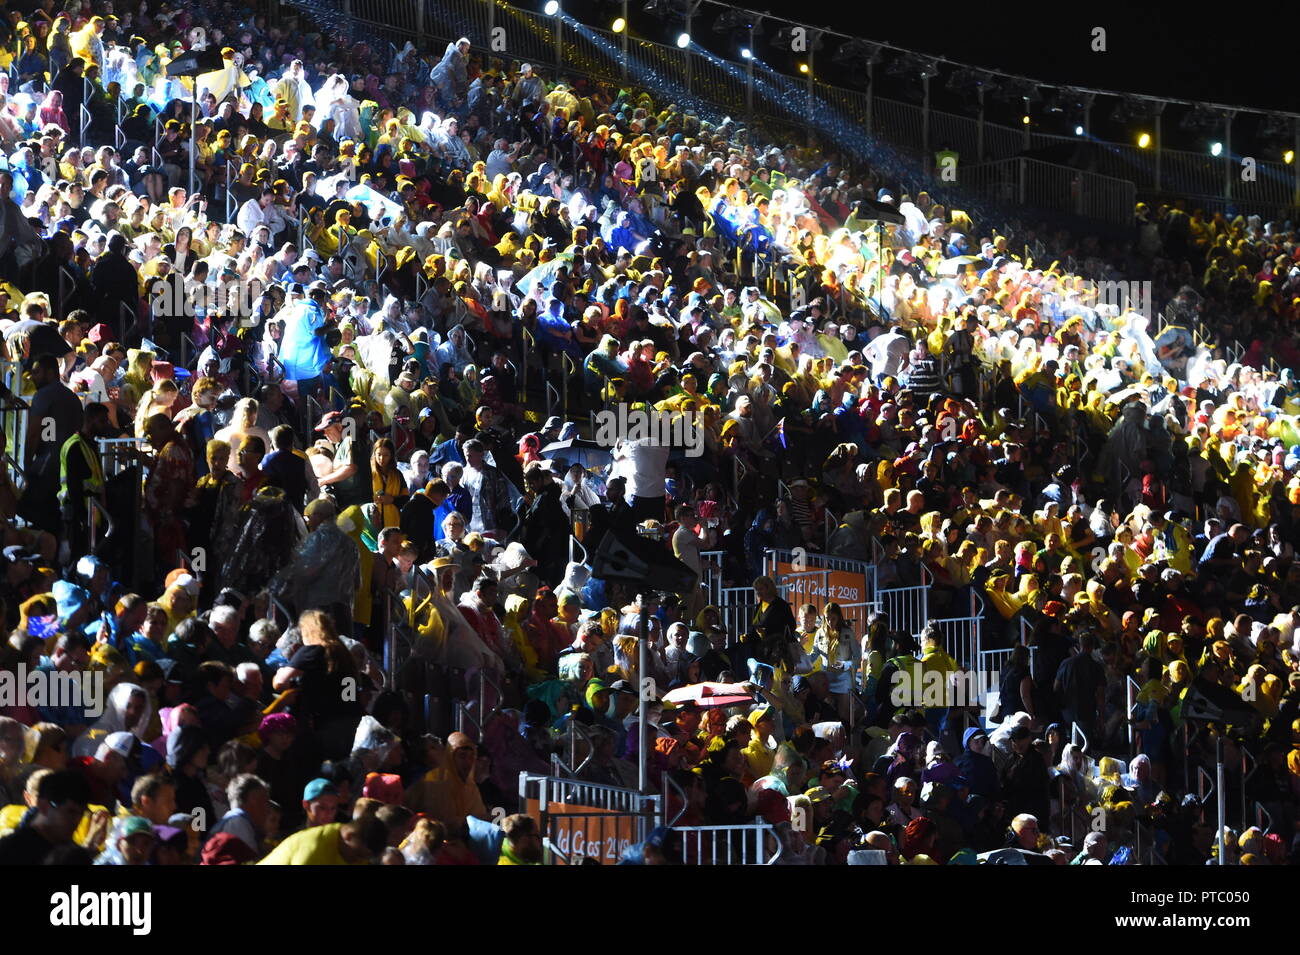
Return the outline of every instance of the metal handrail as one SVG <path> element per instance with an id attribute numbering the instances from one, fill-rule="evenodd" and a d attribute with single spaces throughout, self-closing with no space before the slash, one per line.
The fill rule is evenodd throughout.
<path id="1" fill-rule="evenodd" d="M 1084 732 L 1078 724 L 1074 723 L 1071 728 L 1071 741 L 1078 746 L 1080 751 L 1086 754 L 1088 750 L 1089 743 L 1088 738 Z"/>
<path id="2" fill-rule="evenodd" d="M 569 552 L 569 561 L 575 563 L 586 564 L 588 560 L 588 551 L 579 539 L 570 533 Z M 575 547 L 581 551 L 582 555 L 582 560 L 577 560 L 575 554 Z"/>
<path id="3" fill-rule="evenodd" d="M 1210 774 L 1202 766 L 1197 766 L 1197 793 L 1200 804 L 1202 821 L 1204 820 L 1205 808 L 1210 797 L 1215 794 L 1216 787 Z"/>
<path id="4" fill-rule="evenodd" d="M 277 598 L 273 595 L 268 595 L 267 614 L 266 619 L 275 622 L 275 614 L 277 610 L 282 613 L 286 622 L 286 626 L 291 626 L 293 622 L 293 618 L 285 605 Z"/>
<path id="5" fill-rule="evenodd" d="M 1137 697 L 1141 687 L 1130 674 L 1126 679 L 1126 714 L 1127 734 L 1131 757 L 1136 755 L 1136 737 L 1133 716 L 1138 704 Z"/>
<path id="6" fill-rule="evenodd" d="M 568 353 L 561 353 L 561 381 L 563 389 L 561 399 L 563 414 L 567 420 L 569 414 L 569 400 L 572 378 L 577 375 L 579 368 L 577 364 Z"/>
<path id="7" fill-rule="evenodd" d="M 456 712 L 459 731 L 471 736 L 467 727 L 472 726 L 477 732 L 478 739 L 481 739 L 490 719 L 501 710 L 502 695 L 500 687 L 491 677 L 487 668 L 481 668 L 477 671 L 478 681 L 478 707 L 476 713 L 471 713 L 469 703 L 462 701 L 457 703 Z M 490 687 L 493 692 L 493 704 L 490 711 L 487 707 L 487 691 Z"/>

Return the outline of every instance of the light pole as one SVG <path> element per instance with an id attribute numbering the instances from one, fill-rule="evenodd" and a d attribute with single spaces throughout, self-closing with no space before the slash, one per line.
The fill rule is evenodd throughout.
<path id="1" fill-rule="evenodd" d="M 621 7 L 621 18 L 623 26 L 621 33 L 621 57 L 622 79 L 626 82 L 629 72 L 629 45 L 630 23 L 628 15 L 628 0 L 623 0 Z"/>
<path id="2" fill-rule="evenodd" d="M 685 56 L 685 87 L 688 94 L 692 93 L 692 72 L 693 64 L 690 41 L 694 9 L 694 4 L 688 10 L 685 19 L 684 34 L 688 41 L 684 46 Z"/>
<path id="3" fill-rule="evenodd" d="M 647 787 L 647 730 L 648 708 L 646 677 L 648 665 L 647 647 L 649 626 L 647 604 L 648 597 L 642 593 L 638 598 L 638 632 L 639 636 L 637 676 L 638 710 L 638 789 L 643 795 Z"/>
<path id="4" fill-rule="evenodd" d="M 1224 191 L 1225 199 L 1232 200 L 1232 191 L 1234 168 L 1234 161 L 1232 151 L 1231 130 L 1233 115 L 1232 111 L 1225 111 L 1224 122 L 1224 151 L 1225 155 L 1224 178 Z"/>

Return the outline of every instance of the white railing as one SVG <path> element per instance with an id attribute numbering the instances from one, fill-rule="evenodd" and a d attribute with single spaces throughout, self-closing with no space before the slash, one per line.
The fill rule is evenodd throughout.
<path id="1" fill-rule="evenodd" d="M 776 863 L 782 852 L 782 843 L 774 827 L 766 823 L 759 822 L 740 825 L 677 827 L 671 831 L 681 839 L 681 859 L 685 865 L 771 865 Z"/>
<path id="2" fill-rule="evenodd" d="M 753 615 L 757 607 L 757 599 L 752 586 L 746 587 L 738 587 L 720 588 L 718 605 L 722 616 L 722 624 L 727 631 L 727 646 L 741 641 L 749 629 Z"/>
<path id="3" fill-rule="evenodd" d="M 657 811 L 660 798 L 658 794 L 644 795 L 632 789 L 566 778 L 520 772 L 519 795 L 521 805 L 532 799 L 537 800 L 542 810 L 546 810 L 552 803 L 567 805 L 578 805 L 609 812 L 641 813 Z"/>
<path id="4" fill-rule="evenodd" d="M 894 588 L 877 589 L 875 602 L 879 605 L 881 611 L 888 616 L 891 630 L 902 631 L 914 636 L 920 635 L 929 621 L 929 593 L 931 582 L 928 571 L 922 566 L 922 583 L 917 585 Z"/>
<path id="5" fill-rule="evenodd" d="M 981 687 L 980 706 L 985 704 L 988 692 L 996 688 L 1003 667 L 1010 659 L 1015 648 L 1008 648 L 999 650 L 981 651 L 978 655 L 978 670 L 985 674 L 995 674 L 994 681 L 991 686 L 986 685 L 987 681 L 981 681 Z M 1036 647 L 1029 649 L 1029 661 L 1031 678 L 1035 676 Z"/>
<path id="6" fill-rule="evenodd" d="M 972 590 L 971 595 L 971 615 L 963 617 L 940 618 L 929 621 L 943 633 L 945 647 L 958 663 L 968 666 L 977 666 L 982 646 L 982 613 L 977 612 L 976 600 L 982 602 L 976 593 Z"/>
<path id="7" fill-rule="evenodd" d="M 700 551 L 702 571 L 702 584 L 707 595 L 707 599 L 710 604 L 717 606 L 721 604 L 722 573 L 723 567 L 724 551 L 718 550 Z"/>

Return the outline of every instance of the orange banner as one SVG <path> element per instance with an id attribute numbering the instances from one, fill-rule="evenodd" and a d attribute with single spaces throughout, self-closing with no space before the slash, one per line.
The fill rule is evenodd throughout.
<path id="1" fill-rule="evenodd" d="M 557 849 L 570 860 L 577 861 L 583 856 L 595 859 L 602 864 L 616 864 L 624 851 L 632 845 L 637 835 L 637 819 L 627 814 L 584 805 L 549 802 L 546 808 L 551 821 L 548 835 Z M 527 799 L 527 813 L 542 824 L 542 817 L 539 799 Z M 556 864 L 567 864 L 564 860 L 557 857 Z M 565 815 L 578 814 L 573 819 L 565 819 Z"/>
<path id="2" fill-rule="evenodd" d="M 865 583 L 862 573 L 833 570 L 823 575 L 810 576 L 808 567 L 802 572 L 796 571 L 790 562 L 776 562 L 776 580 L 780 583 L 782 577 L 790 577 L 791 591 L 788 599 L 791 604 L 810 602 L 820 606 L 828 602 L 843 604 L 857 604 L 865 601 Z"/>

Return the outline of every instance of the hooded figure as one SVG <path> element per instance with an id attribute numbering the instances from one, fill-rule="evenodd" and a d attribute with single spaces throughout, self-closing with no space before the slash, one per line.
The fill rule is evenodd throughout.
<path id="1" fill-rule="evenodd" d="M 326 520 L 302 541 L 293 560 L 272 583 L 272 592 L 288 603 L 298 613 L 311 609 L 328 609 L 338 605 L 352 606 L 357 588 L 361 582 L 360 553 L 355 540 L 349 538 L 335 521 Z"/>
<path id="2" fill-rule="evenodd" d="M 1120 419 L 1111 430 L 1102 452 L 1099 464 L 1101 472 L 1113 486 L 1118 486 L 1118 482 L 1125 470 L 1131 475 L 1138 475 L 1141 462 L 1146 455 L 1146 439 L 1143 427 L 1146 415 L 1144 406 L 1138 402 L 1131 402 L 1123 407 Z"/>
<path id="3" fill-rule="evenodd" d="M 591 577 L 591 570 L 584 565 L 574 562 L 567 562 L 564 578 L 555 591 L 557 597 L 562 603 L 565 593 L 572 593 L 581 600 L 585 588 Z"/>
<path id="4" fill-rule="evenodd" d="M 440 97 L 446 104 L 451 105 L 464 98 L 468 90 L 468 50 L 469 44 L 467 40 L 462 39 L 447 44 L 443 57 L 430 73 L 429 79 L 437 88 Z"/>
<path id="5" fill-rule="evenodd" d="M 506 597 L 504 605 L 506 613 L 502 626 L 524 668 L 524 675 L 529 684 L 537 683 L 545 679 L 545 673 L 538 667 L 536 651 L 529 642 L 523 628 L 524 616 L 529 606 L 529 599 L 516 593 Z"/>
<path id="6" fill-rule="evenodd" d="M 963 735 L 963 751 L 954 762 L 959 772 L 968 782 L 971 793 L 990 799 L 996 798 L 998 790 L 998 781 L 996 768 L 991 757 L 983 753 L 975 752 L 970 744 L 981 736 L 987 743 L 988 734 L 980 727 L 969 727 Z"/>
<path id="7" fill-rule="evenodd" d="M 152 705 L 148 693 L 141 687 L 132 683 L 120 683 L 110 692 L 103 715 L 74 743 L 71 754 L 75 757 L 93 757 L 100 744 L 112 733 L 127 731 L 136 736 L 142 743 L 152 714 Z"/>
<path id="8" fill-rule="evenodd" d="M 456 732 L 449 735 L 445 747 L 436 754 L 437 764 L 418 782 L 408 790 L 405 801 L 407 807 L 450 826 L 459 827 L 468 815 L 484 819 L 491 818 L 479 791 L 474 772 L 476 746 L 465 733 Z"/>
<path id="9" fill-rule="evenodd" d="M 749 576 L 753 578 L 763 575 L 763 559 L 765 551 L 775 545 L 775 513 L 768 509 L 763 509 L 758 512 L 745 535 L 744 543 L 746 556 L 749 564 Z"/>
<path id="10" fill-rule="evenodd" d="M 363 133 L 360 116 L 360 103 L 349 94 L 349 86 L 346 78 L 339 74 L 335 74 L 324 83 L 315 98 L 318 109 L 314 118 L 318 131 L 326 119 L 333 119 L 335 123 L 334 129 L 336 140 L 361 140 Z"/>
<path id="11" fill-rule="evenodd" d="M 414 652 L 444 666 L 463 668 L 468 674 L 484 667 L 500 672 L 503 668 L 500 657 L 487 646 L 457 606 L 454 595 L 456 565 L 448 558 L 439 558 L 427 567 L 434 576 L 432 591 L 425 593 L 414 593 L 404 601 L 410 626 L 418 635 Z"/>

